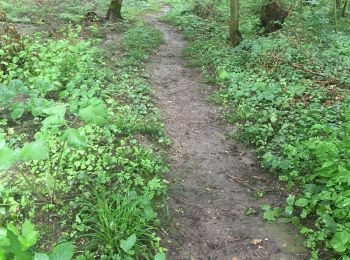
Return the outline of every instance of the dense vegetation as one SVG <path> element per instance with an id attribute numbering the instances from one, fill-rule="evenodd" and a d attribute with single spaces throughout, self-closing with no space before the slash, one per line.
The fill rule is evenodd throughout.
<path id="1" fill-rule="evenodd" d="M 161 34 L 141 19 L 143 13 L 159 9 L 157 1 L 123 1 L 123 21 L 108 21 L 102 17 L 107 13 L 109 4 L 122 1 L 96 0 L 60 1 L 56 4 L 49 0 L 1 0 L 0 8 L 0 111 L 0 259 L 82 259 L 166 259 L 157 231 L 160 225 L 159 213 L 164 210 L 167 189 L 162 176 L 168 170 L 160 148 L 169 144 L 159 113 L 152 100 L 152 90 L 143 64 L 162 41 Z M 181 0 L 166 0 L 173 8 L 164 20 L 180 27 L 190 42 L 184 52 L 191 66 L 201 68 L 208 82 L 219 87 L 210 99 L 224 107 L 223 118 L 238 127 L 229 136 L 254 147 L 264 169 L 285 183 L 287 192 L 285 203 L 278 205 L 262 205 L 264 219 L 269 222 L 281 221 L 294 223 L 306 238 L 305 245 L 310 249 L 312 258 L 350 259 L 350 109 L 349 105 L 350 35 L 347 0 L 281 1 L 276 2 L 283 11 L 283 18 L 269 28 L 262 20 L 263 5 L 276 1 Z"/>
<path id="2" fill-rule="evenodd" d="M 47 2 L 34 4 L 30 1 L 0 1 L 7 22 L 32 22 L 42 24 L 57 31 L 48 33 L 38 33 L 29 37 L 22 38 L 13 27 L 8 25 L 3 26 L 5 32 L 0 39 L 0 125 L 0 167 L 1 171 L 0 188 L 0 259 L 71 259 L 74 253 L 78 259 L 132 259 L 136 258 L 153 259 L 165 259 L 156 231 L 159 225 L 157 211 L 162 210 L 166 187 L 161 176 L 168 170 L 161 155 L 155 152 L 152 144 L 157 147 L 167 145 L 168 141 L 156 109 L 151 98 L 151 89 L 142 65 L 150 53 L 162 42 L 160 33 L 132 16 L 135 11 L 144 12 L 150 10 L 152 4 L 129 1 L 125 12 L 130 16 L 124 23 L 101 23 L 97 17 L 83 19 L 89 10 L 104 12 L 108 5 L 107 1 L 97 1 L 93 4 L 80 5 L 80 1 L 63 1 L 57 6 Z M 57 8 L 64 8 L 65 12 L 56 12 Z M 110 41 L 105 40 L 107 34 L 114 40 Z"/>
<path id="3" fill-rule="evenodd" d="M 281 1 L 284 8 L 290 12 L 281 30 L 267 34 L 261 26 L 260 19 L 260 11 L 265 1 L 241 1 L 240 28 L 244 40 L 233 49 L 228 42 L 229 1 L 188 1 L 174 0 L 169 2 L 175 7 L 165 19 L 180 27 L 191 42 L 184 53 L 190 60 L 192 66 L 201 67 L 210 84 L 216 84 L 221 88 L 213 95 L 213 100 L 225 107 L 224 118 L 238 126 L 231 136 L 256 147 L 262 166 L 281 180 L 286 183 L 289 193 L 284 209 L 264 205 L 264 218 L 269 221 L 277 219 L 294 223 L 307 238 L 305 245 L 311 249 L 313 258 L 330 258 L 333 254 L 339 259 L 349 259 L 350 239 L 350 185 L 349 179 L 350 173 L 350 125 L 348 91 L 349 86 L 350 52 L 349 18 L 341 16 L 341 12 L 335 8 L 336 1 Z"/>

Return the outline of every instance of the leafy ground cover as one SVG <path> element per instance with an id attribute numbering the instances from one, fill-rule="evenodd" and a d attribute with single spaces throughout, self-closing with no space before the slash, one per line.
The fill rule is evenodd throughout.
<path id="1" fill-rule="evenodd" d="M 348 29 L 344 18 L 330 16 L 328 6 L 324 1 L 315 7 L 296 4 L 283 29 L 275 33 L 263 36 L 263 32 L 259 25 L 259 15 L 258 11 L 263 1 L 241 1 L 241 29 L 245 40 L 237 47 L 232 49 L 227 42 L 227 37 L 229 14 L 228 10 L 229 2 L 191 1 L 172 0 L 173 10 L 167 15 L 166 20 L 180 27 L 191 42 L 183 53 L 190 59 L 190 65 L 201 68 L 209 83 L 218 85 L 219 89 L 213 96 L 213 100 L 225 108 L 223 115 L 225 119 L 237 125 L 235 132 L 231 133 L 232 137 L 255 146 L 262 165 L 266 170 L 287 184 L 288 193 L 285 205 L 263 206 L 264 218 L 268 221 L 280 220 L 294 223 L 306 237 L 305 245 L 311 249 L 313 259 L 335 256 L 339 259 L 349 259 L 350 240 L 349 195 L 349 109 L 348 97 L 350 56 Z M 289 1 L 284 1 L 289 9 Z"/>
<path id="2" fill-rule="evenodd" d="M 147 76 L 143 69 L 143 63 L 151 52 L 161 43 L 161 36 L 158 31 L 129 16 L 128 22 L 105 26 L 95 22 L 87 29 L 75 23 L 65 27 L 56 39 L 47 38 L 46 34 L 37 33 L 32 37 L 22 38 L 12 29 L 12 33 L 0 39 L 0 116 L 0 166 L 1 170 L 0 189 L 0 259 L 71 259 L 73 254 L 79 259 L 136 259 L 165 259 L 156 231 L 160 223 L 156 212 L 163 208 L 162 199 L 167 192 L 161 176 L 168 170 L 164 160 L 153 148 L 169 144 L 157 111 L 152 101 L 152 90 L 147 81 Z M 2 1 L 1 5 L 14 21 L 39 20 L 48 9 L 52 15 L 63 14 L 44 1 L 32 4 L 23 0 L 12 3 L 22 8 L 11 7 L 8 1 Z M 84 14 L 85 9 L 81 10 L 81 2 L 61 1 L 59 7 L 71 14 Z M 138 12 L 148 11 L 151 3 L 137 3 L 130 0 L 125 7 L 131 10 L 141 6 Z M 93 9 L 105 2 L 89 1 L 84 7 Z M 119 44 L 103 41 L 106 34 L 115 36 Z M 35 8 L 41 8 L 37 14 Z"/>
<path id="3" fill-rule="evenodd" d="M 15 1 L 2 0 L 0 3 L 1 8 L 7 16 L 7 20 L 11 22 L 32 23 L 40 24 L 53 23 L 65 24 L 66 22 L 78 23 L 90 12 L 94 12 L 100 16 L 104 16 L 106 14 L 110 0 L 79 0 L 54 2 L 50 0 L 13 0 Z M 122 10 L 126 19 L 133 16 L 159 8 L 159 5 L 153 1 L 145 1 L 126 0 Z"/>

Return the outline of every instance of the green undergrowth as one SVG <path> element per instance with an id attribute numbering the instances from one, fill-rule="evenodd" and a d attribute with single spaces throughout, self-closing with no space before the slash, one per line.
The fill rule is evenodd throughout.
<path id="1" fill-rule="evenodd" d="M 350 241 L 350 163 L 349 158 L 350 148 L 349 87 L 350 51 L 348 29 L 345 18 L 334 21 L 328 10 L 329 6 L 325 3 L 316 7 L 303 5 L 294 10 L 281 31 L 268 35 L 264 35 L 258 24 L 259 18 L 258 13 L 260 2 L 247 1 L 241 3 L 241 29 L 245 40 L 236 48 L 230 47 L 227 41 L 229 12 L 227 0 L 210 6 L 210 1 L 205 1 L 201 4 L 197 1 L 170 1 L 174 8 L 164 19 L 180 27 L 190 42 L 183 54 L 189 58 L 189 65 L 202 68 L 209 83 L 218 85 L 220 89 L 213 95 L 213 100 L 225 107 L 224 114 L 226 120 L 237 125 L 237 129 L 231 136 L 243 142 L 254 145 L 262 166 L 281 181 L 286 183 L 289 194 L 284 209 L 263 206 L 265 219 L 273 222 L 276 218 L 294 223 L 306 237 L 305 245 L 310 248 L 313 259 L 324 258 L 349 259 Z"/>
<path id="2" fill-rule="evenodd" d="M 0 11 L 2 10 L 6 13 L 7 21 L 22 23 L 31 23 L 40 24 L 55 23 L 64 24 L 68 22 L 75 23 L 81 22 L 89 12 L 94 12 L 101 17 L 104 17 L 107 11 L 110 1 L 111 0 L 96 0 L 88 1 L 74 0 L 69 1 L 65 0 L 56 2 L 51 0 L 40 0 L 36 1 L 30 0 L 0 0 Z M 159 2 L 154 0 L 124 0 L 122 12 L 124 17 L 127 21 L 132 17 L 137 17 L 147 12 L 159 10 Z"/>
<path id="3" fill-rule="evenodd" d="M 130 24 L 120 43 L 101 50 L 93 40 L 83 40 L 80 36 L 81 27 L 71 28 L 57 40 L 44 39 L 39 32 L 33 37 L 20 40 L 9 37 L 0 42 L 0 173 L 0 259 L 72 259 L 73 245 L 66 241 L 73 241 L 76 259 L 165 259 L 164 250 L 160 245 L 157 230 L 160 223 L 157 212 L 163 209 L 163 199 L 167 190 L 161 176 L 168 170 L 162 156 L 153 147 L 167 146 L 169 142 L 158 112 L 152 100 L 152 91 L 143 68 L 143 63 L 151 52 L 161 43 L 160 33 L 152 28 L 139 23 Z M 112 55 L 112 48 L 117 48 L 118 54 Z M 48 255 L 39 252 L 52 250 Z"/>

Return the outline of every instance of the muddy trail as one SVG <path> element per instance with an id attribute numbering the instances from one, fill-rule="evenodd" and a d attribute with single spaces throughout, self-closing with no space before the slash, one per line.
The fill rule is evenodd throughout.
<path id="1" fill-rule="evenodd" d="M 219 108 L 212 105 L 206 101 L 208 97 L 214 90 L 211 86 L 204 84 L 198 71 L 186 67 L 186 62 L 181 54 L 186 45 L 186 41 L 176 28 L 159 20 L 168 11 L 170 7 L 163 7 L 159 14 L 149 15 L 146 20 L 161 31 L 164 37 L 164 43 L 152 57 L 147 65 L 151 80 L 156 90 L 156 98 L 168 131 L 173 143 L 169 156 L 171 160 L 171 172 L 168 177 L 170 182 L 169 205 L 172 220 L 170 225 L 163 235 L 165 246 L 169 249 L 168 259 L 303 259 L 308 258 L 302 246 L 302 240 L 291 226 L 284 224 L 268 224 L 262 220 L 261 213 L 254 215 L 247 216 L 247 210 L 252 213 L 260 211 L 260 205 L 264 203 L 271 203 L 276 205 L 281 199 L 281 194 L 277 184 L 259 168 L 255 158 L 249 150 L 241 145 L 232 141 L 224 140 L 224 135 L 228 128 L 219 119 Z M 268 195 L 258 201 L 251 195 L 257 191 L 266 191 Z"/>

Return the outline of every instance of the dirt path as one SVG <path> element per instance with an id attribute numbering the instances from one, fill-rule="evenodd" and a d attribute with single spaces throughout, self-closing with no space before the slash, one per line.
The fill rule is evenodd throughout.
<path id="1" fill-rule="evenodd" d="M 160 30 L 164 35 L 165 42 L 153 56 L 147 66 L 151 75 L 152 82 L 156 88 L 156 97 L 169 133 L 174 143 L 170 153 L 172 170 L 169 176 L 170 183 L 170 200 L 169 205 L 173 219 L 171 226 L 164 236 L 169 250 L 168 259 L 305 259 L 299 238 L 290 226 L 278 224 L 268 224 L 263 221 L 261 216 L 246 216 L 245 211 L 249 208 L 259 211 L 259 206 L 265 202 L 275 202 L 279 200 L 277 192 L 260 200 L 254 199 L 251 194 L 256 191 L 238 182 L 256 179 L 254 186 L 261 190 L 271 190 L 275 185 L 258 167 L 255 159 L 247 149 L 236 143 L 222 139 L 227 128 L 219 122 L 218 117 L 219 112 L 218 108 L 207 103 L 206 99 L 212 90 L 210 86 L 201 83 L 201 78 L 198 72 L 186 67 L 186 62 L 181 56 L 182 49 L 186 46 L 186 42 L 180 33 L 173 27 L 158 20 L 169 8 L 165 6 L 160 14 L 148 16 L 147 21 Z M 230 177 L 236 178 L 234 182 Z"/>

